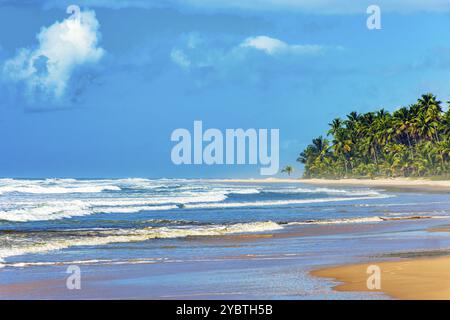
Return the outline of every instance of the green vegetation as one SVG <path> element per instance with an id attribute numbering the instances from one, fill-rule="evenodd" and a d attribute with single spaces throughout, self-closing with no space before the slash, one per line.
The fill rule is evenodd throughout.
<path id="1" fill-rule="evenodd" d="M 408 107 L 403 107 L 391 114 L 383 109 L 376 112 L 361 114 L 354 112 L 350 113 L 345 120 L 335 119 L 331 122 L 328 134 L 332 139 L 328 140 L 321 136 L 313 140 L 311 144 L 302 152 L 297 160 L 305 165 L 304 177 L 309 178 L 319 177 L 326 178 L 373 177 L 412 177 L 435 176 L 450 177 L 450 109 L 444 112 L 440 101 L 432 94 L 425 94 L 414 104 Z"/>

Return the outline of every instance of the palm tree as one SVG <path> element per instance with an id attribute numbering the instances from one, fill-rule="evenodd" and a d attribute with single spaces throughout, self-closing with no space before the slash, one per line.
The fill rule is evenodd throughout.
<path id="1" fill-rule="evenodd" d="M 337 117 L 329 124 L 330 128 L 327 134 L 332 136 L 332 143 L 322 137 L 315 138 L 299 156 L 297 160 L 305 165 L 305 176 L 309 177 L 313 176 L 342 177 L 363 175 L 372 177 L 377 175 L 398 176 L 450 175 L 450 109 L 443 113 L 441 102 L 432 94 L 424 94 L 413 104 L 407 107 L 402 107 L 392 114 L 383 109 L 378 111 L 361 114 L 354 112 L 349 113 L 344 121 Z"/>
<path id="2" fill-rule="evenodd" d="M 446 139 L 438 142 L 438 143 L 436 147 L 436 151 L 439 153 L 441 162 L 441 167 L 444 172 L 444 173 L 448 174 L 448 172 L 445 172 L 445 164 L 450 158 L 450 139 L 448 138 Z"/>
<path id="3" fill-rule="evenodd" d="M 410 131 L 409 133 L 410 123 L 410 114 L 408 108 L 404 107 L 402 107 L 393 113 L 393 124 L 395 129 L 395 133 L 399 138 L 398 140 L 400 143 L 403 142 L 403 136 L 405 136 L 409 147 L 411 148 L 412 144 L 411 145 Z"/>
<path id="4" fill-rule="evenodd" d="M 329 131 L 328 130 L 328 135 L 330 135 L 330 134 L 334 136 L 342 129 L 343 122 L 342 121 L 340 118 L 337 118 L 333 120 L 329 125 L 331 127 Z"/>
<path id="5" fill-rule="evenodd" d="M 287 173 L 289 177 L 291 175 L 294 170 L 292 166 L 288 165 L 284 167 L 281 171 L 283 173 Z"/>
<path id="6" fill-rule="evenodd" d="M 305 177 L 309 177 L 319 171 L 321 171 L 317 169 L 317 164 L 322 163 L 326 158 L 331 156 L 330 150 L 329 141 L 321 136 L 317 138 L 313 139 L 312 144 L 308 145 L 306 149 L 301 153 L 297 159 L 297 161 L 305 165 Z"/>
<path id="7" fill-rule="evenodd" d="M 418 100 L 418 104 L 421 108 L 421 116 L 423 119 L 422 124 L 432 129 L 427 130 L 428 136 L 432 139 L 439 141 L 438 128 L 440 118 L 442 112 L 441 101 L 438 101 L 435 96 L 430 93 L 422 95 L 423 96 Z"/>

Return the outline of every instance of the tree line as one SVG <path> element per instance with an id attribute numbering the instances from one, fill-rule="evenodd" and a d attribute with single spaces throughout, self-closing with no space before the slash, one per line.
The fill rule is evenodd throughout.
<path id="1" fill-rule="evenodd" d="M 380 176 L 387 177 L 399 177 L 450 176 L 450 109 L 447 101 L 447 112 L 443 110 L 442 103 L 431 93 L 422 95 L 414 104 L 407 107 L 402 107 L 392 113 L 382 109 L 378 111 L 360 114 L 356 112 L 352 112 L 343 119 L 339 118 L 335 119 L 329 124 L 328 139 L 321 136 L 314 139 L 299 156 L 297 160 L 305 165 L 304 178 L 320 177 L 327 178 L 372 177 Z"/>

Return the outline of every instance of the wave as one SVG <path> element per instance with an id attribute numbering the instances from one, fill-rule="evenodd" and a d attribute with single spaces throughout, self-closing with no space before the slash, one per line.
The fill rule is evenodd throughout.
<path id="1" fill-rule="evenodd" d="M 18 222 L 20 222 L 50 220 L 55 220 L 77 216 L 82 216 L 92 214 L 92 210 L 90 209 L 89 205 L 80 200 L 75 200 L 71 201 L 53 201 L 49 203 L 27 204 L 21 204 L 19 209 L 5 210 L 0 211 L 0 220 Z"/>
<path id="2" fill-rule="evenodd" d="M 378 195 L 380 196 L 354 197 L 339 197 L 331 198 L 309 199 L 287 200 L 271 200 L 265 201 L 243 202 L 207 203 L 189 204 L 184 207 L 188 209 L 199 208 L 226 208 L 249 207 L 278 206 L 301 204 L 323 203 L 332 202 L 353 201 L 360 200 L 377 199 L 393 197 L 390 195 Z"/>
<path id="3" fill-rule="evenodd" d="M 19 262 L 12 262 L 0 264 L 0 268 L 2 266 L 22 268 L 27 267 L 54 266 L 86 265 L 127 265 L 144 264 L 167 263 L 201 262 L 212 262 L 234 260 L 240 259 L 247 260 L 279 260 L 294 259 L 301 255 L 297 253 L 277 253 L 275 254 L 244 254 L 237 257 L 230 256 L 203 258 L 199 257 L 195 257 L 187 259 L 182 259 L 166 257 L 160 257 L 113 259 L 97 259 L 54 261 Z"/>
<path id="4" fill-rule="evenodd" d="M 178 188 L 189 190 L 192 186 L 188 185 L 183 186 L 179 180 L 169 180 L 165 181 L 157 180 L 151 180 L 143 178 L 109 179 L 81 180 L 71 179 L 57 179 L 33 180 L 11 179 L 7 178 L 5 179 L 0 179 L 0 194 L 10 193 L 14 192 L 18 193 L 39 194 L 51 194 L 74 193 L 96 193 L 104 191 L 119 191 L 123 189 L 146 190 L 153 191 L 151 190 Z"/>
<path id="5" fill-rule="evenodd" d="M 0 197 L 0 220 L 18 222 L 55 220 L 101 213 L 111 214 L 120 213 L 129 214 L 147 211 L 163 211 L 183 209 L 249 208 L 254 207 L 279 206 L 361 200 L 382 198 L 389 197 L 373 190 L 350 190 L 323 188 L 285 188 L 269 190 L 264 186 L 209 185 L 204 183 L 187 183 L 181 180 L 153 180 L 138 178 L 112 179 L 90 180 L 60 179 L 28 180 L 0 179 L 0 195 L 7 193 L 20 193 L 21 195 L 8 195 Z M 264 200 L 269 192 L 282 193 L 326 193 L 333 196 L 314 199 L 306 199 L 299 195 L 298 199 L 276 200 Z M 248 198 L 248 201 L 232 201 L 232 195 L 240 194 L 242 199 L 247 195 L 251 195 L 264 193 L 261 200 Z M 104 191 L 122 191 L 113 193 L 101 193 Z M 71 195 L 77 193 L 87 193 L 87 195 Z M 58 196 L 55 194 L 68 194 Z"/>
<path id="6" fill-rule="evenodd" d="M 0 187 L 0 194 L 11 193 L 15 192 L 17 193 L 40 194 L 56 194 L 79 193 L 99 193 L 105 191 L 119 191 L 122 189 L 120 187 L 111 185 L 103 186 L 95 186 L 73 187 L 51 186 L 29 185 L 18 185 L 16 186 L 6 186 Z"/>
<path id="7" fill-rule="evenodd" d="M 0 267 L 7 265 L 11 266 L 42 265 L 38 262 L 5 264 L 4 259 L 15 256 L 40 253 L 82 246 L 97 246 L 115 243 L 123 243 L 140 242 L 155 239 L 216 236 L 220 236 L 232 234 L 242 234 L 281 230 L 288 226 L 309 225 L 329 225 L 375 223 L 390 221 L 405 220 L 436 219 L 450 218 L 447 216 L 430 216 L 413 215 L 397 217 L 381 216 L 346 218 L 338 219 L 279 222 L 270 221 L 239 223 L 224 225 L 197 225 L 180 223 L 180 226 L 162 227 L 149 227 L 138 229 L 111 229 L 107 228 L 77 229 L 49 232 L 43 231 L 43 235 L 33 234 L 38 237 L 27 240 L 29 244 L 25 244 L 21 235 L 15 237 L 20 231 L 10 230 L 6 239 L 6 244 L 0 250 Z M 104 262 L 109 264 L 109 260 L 89 260 L 84 263 Z M 160 221 L 157 219 L 148 221 L 155 222 Z M 151 261 L 145 261 L 144 263 L 151 263 Z M 50 234 L 52 235 L 46 238 Z"/>
<path id="8" fill-rule="evenodd" d="M 178 191 L 182 193 L 194 192 L 193 193 L 213 191 L 214 192 L 220 192 L 224 195 L 233 194 L 257 194 L 262 192 L 277 193 L 322 193 L 332 195 L 349 195 L 351 196 L 378 195 L 379 191 L 368 189 L 357 189 L 353 190 L 324 188 L 308 188 L 304 187 L 296 188 L 287 188 L 267 189 L 264 187 L 258 188 L 246 186 L 213 185 L 202 183 L 197 180 L 192 180 L 192 183 L 186 183 L 186 181 L 178 179 L 174 180 L 161 179 L 153 180 L 142 178 L 127 178 L 125 179 L 103 179 L 87 180 L 65 179 L 27 180 L 4 179 L 0 179 L 0 195 L 7 193 L 46 194 L 83 193 L 97 193 L 105 191 L 120 191 L 124 189 L 141 190 L 152 192 Z"/>
<path id="9" fill-rule="evenodd" d="M 301 221 L 291 222 L 285 223 L 288 225 L 308 225 L 315 224 L 319 225 L 340 224 L 365 223 L 376 222 L 380 222 L 385 221 L 382 217 L 375 216 L 377 217 L 372 217 L 350 218 L 339 219 L 317 220 L 313 220 Z"/>
<path id="10" fill-rule="evenodd" d="M 410 220 L 433 219 L 441 219 L 450 218 L 449 216 L 439 216 L 433 215 L 435 216 L 417 215 L 411 215 L 407 216 L 400 216 L 396 217 L 384 216 L 362 217 L 352 218 L 332 219 L 322 220 L 311 220 L 301 221 L 287 222 L 283 224 L 288 225 L 312 225 L 310 224 L 317 225 L 325 225 L 348 224 L 371 223 L 375 223 L 389 221 Z"/>
<path id="11" fill-rule="evenodd" d="M 223 192 L 204 192 L 202 193 L 191 193 L 174 196 L 170 196 L 150 198 L 108 198 L 65 200 L 44 200 L 38 199 L 34 200 L 22 201 L 12 200 L 0 202 L 0 220 L 7 221 L 18 222 L 56 220 L 99 213 L 135 213 L 145 211 L 164 211 L 176 209 L 181 205 L 193 203 L 207 203 L 214 202 L 218 203 L 228 198 Z"/>
<path id="12" fill-rule="evenodd" d="M 230 234 L 250 233 L 279 230 L 283 228 L 280 224 L 270 221 L 258 222 L 240 223 L 228 225 L 214 225 L 190 227 L 180 227 L 176 228 L 162 227 L 155 228 L 149 227 L 141 229 L 114 229 L 94 231 L 93 230 L 79 231 L 78 238 L 72 236 L 68 238 L 62 235 L 60 238 L 50 240 L 46 242 L 37 241 L 33 244 L 24 246 L 18 245 L 0 249 L 0 261 L 12 256 L 28 254 L 32 254 L 65 249 L 70 247 L 85 246 L 93 246 L 104 245 L 112 243 L 117 243 L 140 242 L 152 239 L 183 238 L 186 237 L 218 236 Z"/>
<path id="13" fill-rule="evenodd" d="M 362 196 L 377 196 L 381 194 L 379 191 L 371 189 L 354 189 L 356 190 L 338 189 L 321 187 L 319 188 L 293 188 L 277 189 L 273 189 L 265 190 L 265 192 L 278 193 L 295 194 L 300 193 L 298 194 L 305 193 L 315 193 L 331 195 L 339 195 Z"/>
<path id="14" fill-rule="evenodd" d="M 31 267 L 54 266 L 59 266 L 82 265 L 111 265 L 134 264 L 149 264 L 161 262 L 174 262 L 177 260 L 171 260 L 167 258 L 142 258 L 138 259 L 127 259 L 123 260 L 115 259 L 99 259 L 81 260 L 65 261 L 31 262 L 18 262 L 4 263 L 0 263 L 0 267 L 13 267 L 18 268 Z"/>
<path id="15" fill-rule="evenodd" d="M 225 195 L 215 193 L 201 196 L 200 195 L 189 197 L 166 197 L 154 199 L 148 199 L 140 200 L 131 198 L 125 199 L 113 199 L 56 201 L 16 203 L 19 209 L 4 210 L 0 211 L 0 220 L 16 222 L 55 220 L 100 213 L 110 214 L 119 213 L 137 213 L 147 211 L 165 211 L 179 209 L 211 209 L 234 208 L 245 208 L 275 206 L 336 202 L 351 201 L 374 199 L 387 198 L 392 196 L 386 195 L 360 197 L 343 197 L 312 199 L 282 200 L 273 200 L 246 202 L 221 202 L 227 198 Z"/>
<path id="16" fill-rule="evenodd" d="M 450 201 L 428 201 L 426 202 L 417 202 L 397 203 L 391 203 L 371 204 L 356 204 L 355 207 L 390 207 L 405 206 L 409 207 L 418 206 L 429 206 L 433 204 L 450 204 Z"/>
<path id="17" fill-rule="evenodd" d="M 92 209 L 93 214 L 94 213 L 136 213 L 146 211 L 164 211 L 169 210 L 176 209 L 180 206 L 174 205 L 160 205 L 158 206 L 136 206 L 114 207 L 99 207 Z"/>
<path id="18" fill-rule="evenodd" d="M 261 193 L 261 190 L 256 188 L 242 188 L 240 189 L 225 189 L 225 194 L 257 194 Z"/>

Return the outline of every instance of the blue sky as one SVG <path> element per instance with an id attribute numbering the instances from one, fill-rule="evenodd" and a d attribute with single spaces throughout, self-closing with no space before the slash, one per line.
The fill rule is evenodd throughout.
<path id="1" fill-rule="evenodd" d="M 202 120 L 206 128 L 280 128 L 280 164 L 294 164 L 298 154 L 314 137 L 324 133 L 332 119 L 354 110 L 362 112 L 384 107 L 390 110 L 412 103 L 421 93 L 434 92 L 443 102 L 450 99 L 450 1 L 378 1 L 382 14 L 382 30 L 367 30 L 366 25 L 368 1 L 295 0 L 215 1 L 210 0 L 134 1 L 0 1 L 0 177 L 249 177 L 258 175 L 260 166 L 174 166 L 170 159 L 171 148 L 170 133 L 177 128 L 192 128 L 193 120 Z M 81 7 L 82 28 L 71 34 L 66 28 L 71 22 L 65 8 L 73 3 Z"/>

